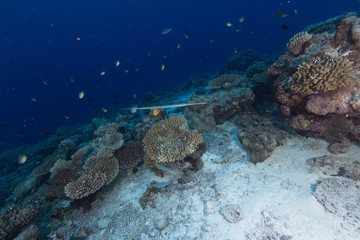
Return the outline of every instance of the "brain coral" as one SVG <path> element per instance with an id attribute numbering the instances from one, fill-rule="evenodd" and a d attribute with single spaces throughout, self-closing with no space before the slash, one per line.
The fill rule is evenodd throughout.
<path id="1" fill-rule="evenodd" d="M 195 130 L 191 131 L 186 129 L 187 123 L 186 119 L 181 116 L 177 116 L 162 120 L 152 127 L 147 133 L 143 140 L 145 147 L 145 163 L 149 166 L 153 166 L 154 164 L 158 164 L 169 167 L 173 166 L 175 162 L 183 159 L 195 151 L 197 147 L 203 140 L 202 135 Z"/>
<path id="2" fill-rule="evenodd" d="M 345 58 L 338 58 L 334 59 L 330 58 L 317 58 L 312 61 L 300 64 L 297 69 L 297 70 L 293 75 L 293 82 L 290 88 L 294 93 L 303 95 L 304 96 L 309 95 L 314 93 L 330 91 L 336 89 L 354 84 L 354 80 L 352 62 Z"/>
<path id="3" fill-rule="evenodd" d="M 305 31 L 304 32 L 300 32 L 296 34 L 291 38 L 287 44 L 288 49 L 295 55 L 297 55 L 301 53 L 304 49 L 304 44 L 312 38 L 312 35 Z"/>

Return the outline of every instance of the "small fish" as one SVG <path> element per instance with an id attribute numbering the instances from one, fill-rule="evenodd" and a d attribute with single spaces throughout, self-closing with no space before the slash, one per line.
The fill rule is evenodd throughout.
<path id="1" fill-rule="evenodd" d="M 239 19 L 240 24 L 241 23 L 244 22 L 244 17 L 242 15 Z"/>
<path id="2" fill-rule="evenodd" d="M 155 108 L 152 113 L 154 115 L 152 116 L 157 116 L 160 112 L 160 110 L 156 108 Z"/>
<path id="3" fill-rule="evenodd" d="M 105 108 L 102 108 L 102 110 L 105 114 L 106 113 L 109 111 Z"/>
<path id="4" fill-rule="evenodd" d="M 286 17 L 289 15 L 283 12 L 279 11 L 275 13 L 276 18 L 277 17 L 282 17 L 280 18 Z"/>
<path id="5" fill-rule="evenodd" d="M 128 69 L 124 69 L 125 74 L 126 73 L 129 73 Z"/>
<path id="6" fill-rule="evenodd" d="M 43 132 L 42 131 L 41 135 L 46 136 L 50 135 L 50 132 L 45 132 L 47 131 Z"/>
<path id="7" fill-rule="evenodd" d="M 163 71 L 165 69 L 165 65 L 163 63 L 161 66 L 161 71 Z"/>
<path id="8" fill-rule="evenodd" d="M 241 30 L 242 29 L 238 28 L 234 31 L 236 32 L 240 32 Z"/>
<path id="9" fill-rule="evenodd" d="M 148 52 L 147 55 L 149 58 L 151 56 L 151 52 Z"/>
<path id="10" fill-rule="evenodd" d="M 298 10 L 296 9 L 294 9 L 294 13 L 295 15 L 298 14 Z"/>
<path id="11" fill-rule="evenodd" d="M 168 57 L 165 55 L 163 55 L 163 58 L 166 59 Z"/>
<path id="12" fill-rule="evenodd" d="M 70 76 L 70 82 L 75 82 L 74 77 L 72 76 Z"/>
<path id="13" fill-rule="evenodd" d="M 21 164 L 25 163 L 27 159 L 27 156 L 24 154 L 22 154 L 18 156 L 18 163 Z"/>
<path id="14" fill-rule="evenodd" d="M 180 49 L 180 43 L 177 44 L 177 49 Z"/>
<path id="15" fill-rule="evenodd" d="M 178 58 L 183 59 L 184 56 L 182 54 L 178 56 L 180 57 Z"/>
<path id="16" fill-rule="evenodd" d="M 214 43 L 215 42 L 211 39 L 210 38 L 210 43 Z"/>
<path id="17" fill-rule="evenodd" d="M 281 26 L 281 29 L 286 30 L 288 30 L 288 26 L 284 24 Z"/>
<path id="18" fill-rule="evenodd" d="M 35 98 L 31 98 L 31 101 L 36 102 L 37 102 L 37 99 Z"/>
<path id="19" fill-rule="evenodd" d="M 120 64 L 120 61 L 116 61 L 115 65 L 117 68 Z"/>
<path id="20" fill-rule="evenodd" d="M 233 25 L 233 23 L 229 22 L 227 22 L 226 25 L 228 27 L 232 27 Z"/>
<path id="21" fill-rule="evenodd" d="M 71 119 L 70 118 L 70 117 L 66 115 L 63 117 L 67 120 Z"/>
<path id="22" fill-rule="evenodd" d="M 238 53 L 236 48 L 235 50 L 234 48 L 234 53 L 237 54 Z"/>
<path id="23" fill-rule="evenodd" d="M 190 37 L 186 34 L 184 35 L 185 39 L 188 39 Z"/>
<path id="24" fill-rule="evenodd" d="M 137 96 L 134 92 L 133 97 L 135 100 Z"/>
<path id="25" fill-rule="evenodd" d="M 161 165 L 157 164 L 155 164 L 155 167 L 159 169 L 160 170 L 170 172 L 174 172 L 174 170 L 173 169 L 169 169 Z M 159 109 L 158 111 L 160 112 Z"/>
<path id="26" fill-rule="evenodd" d="M 84 92 L 82 90 L 81 93 L 80 91 L 78 95 L 79 99 L 82 99 L 84 96 Z"/>
<path id="27" fill-rule="evenodd" d="M 164 28 L 161 33 L 163 35 L 167 34 L 172 31 L 172 28 Z"/>
<path id="28" fill-rule="evenodd" d="M 77 36 L 76 40 L 80 41 L 80 38 L 78 37 Z"/>
<path id="29" fill-rule="evenodd" d="M 168 181 L 170 182 L 160 182 L 152 184 L 153 187 L 158 188 L 162 188 L 167 186 L 173 184 L 173 181 Z"/>
<path id="30" fill-rule="evenodd" d="M 134 72 L 138 72 L 139 70 L 140 69 L 136 67 L 134 70 L 136 71 Z"/>
<path id="31" fill-rule="evenodd" d="M 104 76 L 106 72 L 104 71 L 103 71 L 99 74 L 102 76 Z"/>
<path id="32" fill-rule="evenodd" d="M 42 81 L 45 86 L 47 86 L 49 84 L 44 80 Z"/>

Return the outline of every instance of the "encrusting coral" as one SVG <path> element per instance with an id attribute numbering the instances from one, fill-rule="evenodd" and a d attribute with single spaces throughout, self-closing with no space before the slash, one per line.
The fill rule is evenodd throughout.
<path id="1" fill-rule="evenodd" d="M 294 35 L 287 44 L 288 49 L 295 55 L 297 55 L 304 51 L 305 43 L 309 41 L 312 37 L 313 36 L 306 31 L 302 31 L 304 32 L 300 32 Z"/>
<path id="2" fill-rule="evenodd" d="M 314 93 L 330 91 L 335 90 L 342 87 L 349 86 L 353 85 L 354 81 L 352 62 L 345 58 L 325 58 L 321 59 L 317 58 L 312 61 L 300 64 L 297 69 L 297 70 L 293 75 L 293 82 L 290 88 L 294 93 L 299 94 L 306 96 Z"/>
<path id="3" fill-rule="evenodd" d="M 170 167 L 174 166 L 175 162 L 182 160 L 187 156 L 194 152 L 199 144 L 203 141 L 202 135 L 195 130 L 191 131 L 186 129 L 187 125 L 187 122 L 185 118 L 181 116 L 176 116 L 161 121 L 152 127 L 147 133 L 143 140 L 145 147 L 145 163 L 152 168 L 156 164 L 158 164 L 166 167 Z"/>

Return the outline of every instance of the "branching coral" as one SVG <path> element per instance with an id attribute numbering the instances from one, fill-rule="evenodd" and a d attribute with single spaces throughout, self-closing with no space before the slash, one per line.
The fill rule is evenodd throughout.
<path id="1" fill-rule="evenodd" d="M 147 133 L 142 142 L 145 144 L 145 163 L 150 166 L 157 164 L 163 165 L 168 167 L 172 167 L 175 163 L 175 162 L 183 159 L 187 156 L 194 152 L 199 144 L 203 141 L 202 136 L 195 130 L 191 131 L 186 129 L 187 125 L 187 122 L 185 118 L 181 116 L 177 116 L 161 121 L 152 127 Z"/>
<path id="2" fill-rule="evenodd" d="M 352 62 L 345 58 L 338 58 L 334 59 L 330 58 L 324 58 L 322 59 L 318 58 L 314 60 L 309 62 L 305 62 L 299 65 L 296 72 L 293 75 L 293 82 L 290 88 L 294 93 L 303 95 L 304 96 L 309 95 L 314 93 L 330 91 L 335 90 L 342 87 L 351 86 L 354 84 L 354 80 Z"/>
<path id="3" fill-rule="evenodd" d="M 141 142 L 133 141 L 129 141 L 127 147 L 119 149 L 115 152 L 115 156 L 119 162 L 119 165 L 121 169 L 126 169 L 136 167 L 137 164 L 143 160 L 145 153 Z"/>
<path id="4" fill-rule="evenodd" d="M 304 51 L 305 43 L 309 41 L 312 37 L 312 35 L 305 31 L 304 32 L 300 32 L 294 35 L 287 44 L 288 49 L 295 55 L 297 55 Z"/>
<path id="5" fill-rule="evenodd" d="M 103 147 L 96 155 L 90 155 L 83 166 L 83 171 L 78 179 L 74 181 L 69 182 L 65 187 L 65 193 L 67 197 L 74 199 L 80 199 L 86 197 L 95 192 L 105 185 L 113 181 L 117 175 L 119 170 L 119 164 L 117 160 L 114 156 L 114 152 L 111 148 L 107 147 Z"/>
<path id="6" fill-rule="evenodd" d="M 29 206 L 18 207 L 18 206 L 14 207 L 10 207 L 1 213 L 0 218 L 0 239 L 4 239 L 5 240 L 9 239 L 13 239 L 19 232 L 23 227 L 34 222 L 35 221 L 36 211 L 33 206 L 29 205 Z"/>

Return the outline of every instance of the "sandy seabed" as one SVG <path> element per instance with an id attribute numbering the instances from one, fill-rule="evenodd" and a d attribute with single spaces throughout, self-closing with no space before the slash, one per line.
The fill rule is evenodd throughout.
<path id="1" fill-rule="evenodd" d="M 247 153 L 236 138 L 237 128 L 230 123 L 225 123 L 212 133 L 204 134 L 204 140 L 207 145 L 207 152 L 201 157 L 205 165 L 202 169 L 187 176 L 188 182 L 181 184 L 176 179 L 183 178 L 184 173 L 166 173 L 164 178 L 157 177 L 144 164 L 135 175 L 131 170 L 118 175 L 115 182 L 99 192 L 90 211 L 75 210 L 68 222 L 69 228 L 74 225 L 93 230 L 88 239 L 187 239 L 227 239 L 231 240 L 242 239 L 278 239 L 282 240 L 299 239 L 360 239 L 360 191 L 359 184 L 353 180 L 342 177 L 325 175 L 308 164 L 308 159 L 332 154 L 327 150 L 328 143 L 322 140 L 297 136 L 288 137 L 284 144 L 278 147 L 266 161 L 255 165 L 249 162 Z M 150 196 L 143 210 L 139 202 L 152 180 L 160 182 L 175 181 L 170 185 L 159 190 L 160 193 Z M 342 158 L 356 159 L 360 154 L 360 147 L 352 145 L 348 153 L 335 156 Z M 317 184 L 322 181 L 335 181 L 339 187 L 334 189 L 332 185 L 317 190 Z"/>

